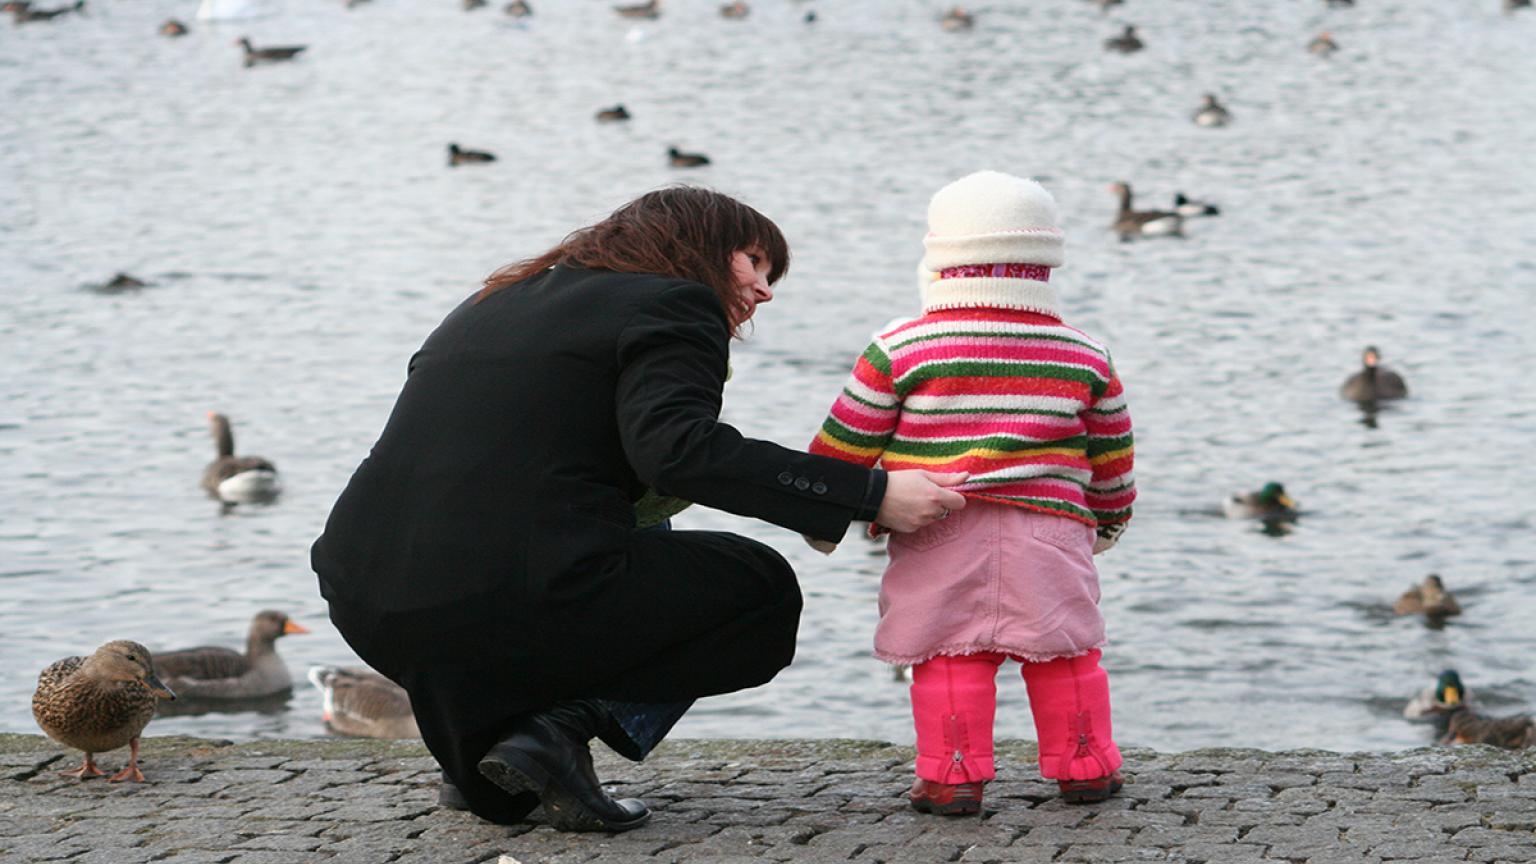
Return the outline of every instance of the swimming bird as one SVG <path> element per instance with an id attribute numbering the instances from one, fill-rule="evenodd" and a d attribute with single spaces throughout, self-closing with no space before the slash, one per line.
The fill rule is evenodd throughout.
<path id="1" fill-rule="evenodd" d="M 1120 35 L 1105 40 L 1104 45 L 1107 50 L 1120 53 L 1133 53 L 1143 49 L 1144 43 L 1139 39 L 1134 26 L 1126 25 Z"/>
<path id="2" fill-rule="evenodd" d="M 817 14 L 815 10 L 808 10 L 803 19 L 803 23 L 808 24 L 816 23 L 817 18 Z"/>
<path id="3" fill-rule="evenodd" d="M 0 12 L 8 14 L 14 14 L 25 10 L 30 7 L 30 0 L 8 0 L 0 5 Z"/>
<path id="4" fill-rule="evenodd" d="M 1527 714 L 1496 718 L 1482 716 L 1467 706 L 1462 706 L 1450 714 L 1445 735 L 1440 742 L 1444 744 L 1485 744 L 1506 749 L 1517 750 L 1536 746 L 1536 720 Z"/>
<path id="5" fill-rule="evenodd" d="M 119 640 L 104 644 L 88 657 L 71 656 L 52 663 L 40 673 L 32 701 L 33 716 L 41 729 L 53 740 L 84 752 L 84 760 L 78 768 L 60 774 L 84 779 L 104 774 L 94 763 L 94 755 L 129 745 L 131 755 L 126 766 L 108 781 L 145 781 L 137 763 L 140 735 L 154 714 L 157 699 L 175 700 L 175 694 L 159 680 L 153 670 L 150 652 L 135 641 Z"/>
<path id="6" fill-rule="evenodd" d="M 669 147 L 668 151 L 669 163 L 672 167 L 697 167 L 711 164 L 711 160 L 704 154 L 682 152 L 675 147 Z"/>
<path id="7" fill-rule="evenodd" d="M 185 35 L 188 31 L 186 25 L 175 19 L 167 19 L 161 26 L 158 31 L 160 35 L 171 37 L 175 37 Z"/>
<path id="8" fill-rule="evenodd" d="M 402 687 L 370 669 L 355 667 L 315 666 L 308 671 L 307 678 L 322 694 L 322 718 L 329 731 L 348 736 L 387 739 L 420 738 L 420 731 L 413 715 L 408 695 Z"/>
<path id="9" fill-rule="evenodd" d="M 1440 577 L 1436 574 L 1429 574 L 1418 584 L 1405 591 L 1393 604 L 1393 611 L 1398 615 L 1412 615 L 1423 614 L 1432 619 L 1440 619 L 1461 614 L 1462 610 L 1453 596 L 1446 590 Z"/>
<path id="10" fill-rule="evenodd" d="M 308 46 L 274 46 L 257 49 L 252 44 L 247 37 L 241 37 L 237 42 L 244 50 L 244 63 L 245 67 L 251 67 L 259 63 L 271 63 L 289 61 L 305 50 Z"/>
<path id="11" fill-rule="evenodd" d="M 464 11 L 470 11 L 487 6 L 487 0 L 462 0 L 462 7 Z"/>
<path id="12" fill-rule="evenodd" d="M 1181 191 L 1175 194 L 1174 205 L 1174 212 L 1184 217 L 1216 216 L 1220 214 L 1220 209 L 1216 205 L 1187 198 Z"/>
<path id="13" fill-rule="evenodd" d="M 1355 4 L 1354 0 L 1325 0 L 1326 5 L 1331 8 L 1346 8 L 1353 7 Z"/>
<path id="14" fill-rule="evenodd" d="M 1443 736 L 1448 730 L 1450 714 L 1470 703 L 1470 694 L 1455 669 L 1445 669 L 1439 675 L 1434 685 L 1425 688 L 1413 697 L 1404 707 L 1403 714 L 1405 719 L 1416 722 L 1423 721 L 1434 723 L 1438 736 Z"/>
<path id="15" fill-rule="evenodd" d="M 286 614 L 272 610 L 263 610 L 254 616 L 250 625 L 244 654 L 226 647 L 206 646 L 156 653 L 153 659 L 154 671 L 188 701 L 250 700 L 284 693 L 292 689 L 291 674 L 275 650 L 275 640 L 285 635 L 310 633 L 308 629 L 292 621 Z"/>
<path id="16" fill-rule="evenodd" d="M 1120 198 L 1117 215 L 1111 227 L 1124 241 L 1139 236 L 1182 236 L 1184 218 L 1174 211 L 1137 211 L 1133 209 L 1133 193 L 1129 184 L 1120 180 L 1108 188 Z"/>
<path id="17" fill-rule="evenodd" d="M 598 111 L 595 116 L 596 120 L 600 122 L 617 122 L 631 120 L 631 116 L 623 104 L 617 104 L 613 108 L 605 109 Z"/>
<path id="18" fill-rule="evenodd" d="M 276 467 L 267 459 L 257 456 L 235 456 L 233 435 L 228 418 L 222 414 L 210 411 L 207 416 L 216 446 L 216 458 L 205 467 L 200 485 L 213 497 L 232 502 L 267 499 L 276 495 L 280 490 Z"/>
<path id="19" fill-rule="evenodd" d="M 974 16 L 962 6 L 957 5 L 950 8 L 940 19 L 941 29 L 948 31 L 955 31 L 968 30 L 974 27 Z"/>
<path id="20" fill-rule="evenodd" d="M 1504 0 L 1503 4 L 1503 8 L 1506 14 L 1522 8 L 1532 8 L 1532 0 Z"/>
<path id="21" fill-rule="evenodd" d="M 614 6 L 614 10 L 620 17 L 643 19 L 657 19 L 660 14 L 660 0 L 649 0 L 647 2 L 636 5 Z"/>
<path id="22" fill-rule="evenodd" d="M 115 293 L 140 289 L 148 286 L 149 283 L 124 272 L 117 272 L 111 280 L 94 287 L 98 291 L 104 293 Z"/>
<path id="23" fill-rule="evenodd" d="M 1285 492 L 1283 485 L 1277 482 L 1268 482 L 1258 492 L 1235 493 L 1223 503 L 1223 512 L 1228 518 L 1245 519 L 1254 518 L 1269 521 L 1284 521 L 1294 519 L 1298 513 L 1297 503 Z"/>
<path id="24" fill-rule="evenodd" d="M 29 2 L 18 4 L 18 8 L 12 9 L 13 23 L 17 25 L 34 22 L 51 20 L 71 12 L 82 12 L 85 5 L 85 0 L 78 0 L 72 5 L 45 9 L 33 8 Z"/>
<path id="25" fill-rule="evenodd" d="M 1313 38 L 1307 45 L 1309 53 L 1321 56 L 1329 56 L 1340 48 L 1329 32 L 1323 31 Z"/>
<path id="26" fill-rule="evenodd" d="M 1223 127 L 1231 122 L 1232 116 L 1226 107 L 1220 104 L 1216 96 L 1208 93 L 1203 96 L 1201 104 L 1192 116 L 1192 120 L 1196 125 L 1208 127 Z"/>
<path id="27" fill-rule="evenodd" d="M 448 163 L 450 167 L 465 163 L 486 163 L 496 161 L 496 157 L 488 152 L 461 149 L 456 143 L 451 143 L 448 147 Z"/>
<path id="28" fill-rule="evenodd" d="M 1340 388 L 1341 398 L 1362 403 L 1369 403 L 1406 398 L 1409 393 L 1405 382 L 1399 374 L 1380 365 L 1380 355 L 1375 346 L 1367 346 L 1362 353 L 1362 369 L 1348 378 Z"/>
<path id="29" fill-rule="evenodd" d="M 724 18 L 737 20 L 746 18 L 750 13 L 750 6 L 742 0 L 735 0 L 735 2 L 723 5 L 719 9 L 720 15 Z"/>
<path id="30" fill-rule="evenodd" d="M 504 13 L 511 17 L 520 18 L 532 16 L 533 12 L 527 0 L 514 0 L 504 7 Z"/>

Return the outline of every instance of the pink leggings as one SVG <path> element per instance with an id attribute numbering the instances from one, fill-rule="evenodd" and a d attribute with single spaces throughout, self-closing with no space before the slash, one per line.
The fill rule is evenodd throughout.
<path id="1" fill-rule="evenodd" d="M 917 737 L 916 773 L 919 778 L 948 785 L 994 779 L 993 742 L 997 669 L 1007 655 L 989 652 L 958 656 L 941 656 L 914 666 L 911 694 Z M 1086 780 L 1107 776 L 1123 764 L 1112 736 L 1107 674 L 1099 665 L 1101 651 L 1093 650 L 1083 655 L 1044 662 L 1023 662 L 1022 670 L 1037 731 L 1041 775 L 1052 780 Z"/>

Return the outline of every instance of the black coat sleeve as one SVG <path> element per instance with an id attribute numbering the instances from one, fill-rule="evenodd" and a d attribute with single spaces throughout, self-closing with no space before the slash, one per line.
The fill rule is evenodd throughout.
<path id="1" fill-rule="evenodd" d="M 686 281 L 662 292 L 632 317 L 618 339 L 617 419 L 626 456 L 641 480 L 662 493 L 741 515 L 757 518 L 821 539 L 839 541 L 872 492 L 883 493 L 883 476 L 873 478 L 871 469 L 745 437 L 718 418 L 728 359 L 729 331 L 719 302 L 707 286 Z"/>

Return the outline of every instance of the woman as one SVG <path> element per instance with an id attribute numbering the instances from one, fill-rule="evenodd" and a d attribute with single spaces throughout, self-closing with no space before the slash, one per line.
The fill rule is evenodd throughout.
<path id="1" fill-rule="evenodd" d="M 963 496 L 944 488 L 965 476 L 877 471 L 747 438 L 718 420 L 730 338 L 772 294 L 789 261 L 778 227 L 751 208 L 713 191 L 681 186 L 648 193 L 545 253 L 503 269 L 445 319 L 410 361 L 408 379 L 382 435 L 336 504 L 311 556 L 335 624 L 362 659 L 406 688 L 425 741 L 470 809 L 492 822 L 516 822 L 541 801 L 553 826 L 566 830 L 627 830 L 649 818 L 644 803 L 607 797 L 594 775 L 587 743 L 596 736 L 628 758 L 640 760 L 666 733 L 695 698 L 764 684 L 792 660 L 801 599 L 794 573 L 782 557 L 764 544 L 723 532 L 635 531 L 632 504 L 648 489 L 776 524 L 815 538 L 836 542 L 856 518 L 911 532 L 964 506 Z"/>

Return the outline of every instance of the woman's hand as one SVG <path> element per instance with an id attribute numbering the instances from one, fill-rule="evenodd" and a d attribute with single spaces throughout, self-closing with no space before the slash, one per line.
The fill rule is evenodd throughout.
<path id="1" fill-rule="evenodd" d="M 876 517 L 876 523 L 896 532 L 908 532 L 915 531 L 949 515 L 951 511 L 963 509 L 966 503 L 964 496 L 947 488 L 964 482 L 969 477 L 968 473 L 936 473 L 913 469 L 888 472 L 886 489 Z"/>

